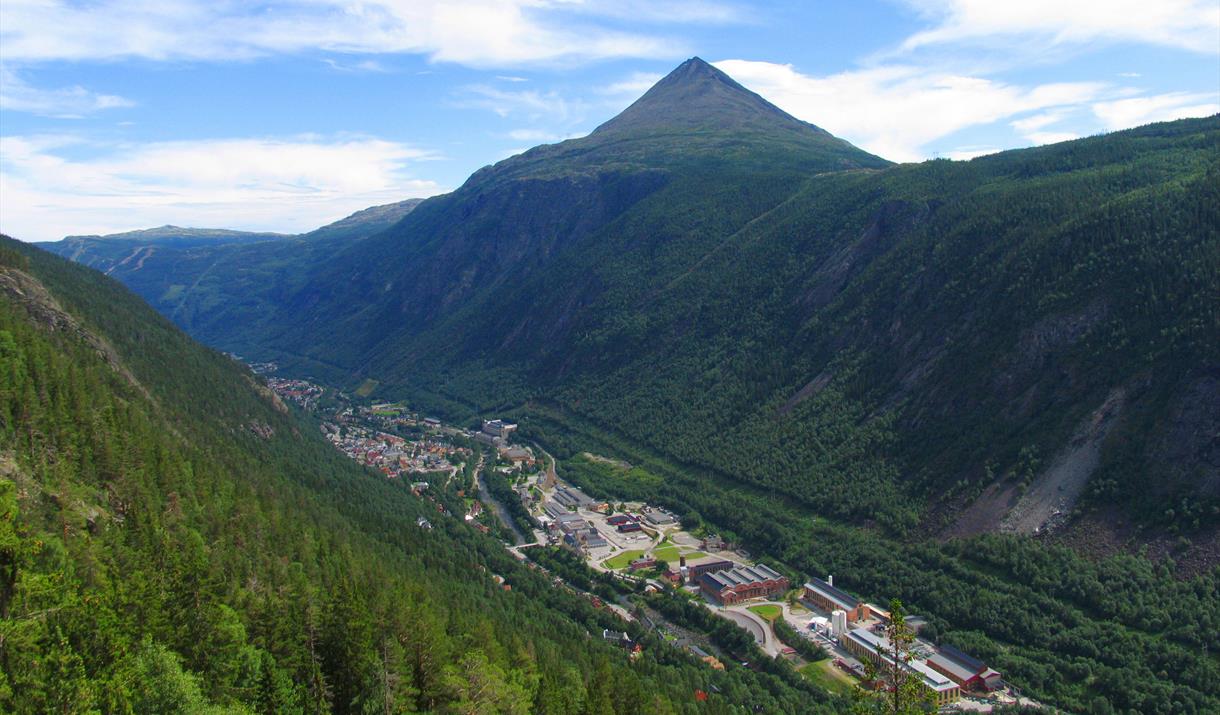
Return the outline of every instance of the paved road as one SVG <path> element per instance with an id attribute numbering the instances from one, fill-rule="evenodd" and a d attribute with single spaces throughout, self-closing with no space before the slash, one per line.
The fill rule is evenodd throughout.
<path id="1" fill-rule="evenodd" d="M 779 655 L 781 647 L 769 623 L 760 616 L 750 611 L 744 606 L 731 606 L 726 608 L 713 608 L 714 612 L 721 616 L 732 620 L 747 630 L 761 647 L 766 654 L 773 657 Z"/>

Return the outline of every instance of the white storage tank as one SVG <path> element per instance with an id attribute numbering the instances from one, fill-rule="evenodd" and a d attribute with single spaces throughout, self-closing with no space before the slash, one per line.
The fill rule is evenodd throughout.
<path id="1" fill-rule="evenodd" d="M 848 632 L 846 612 L 842 610 L 834 610 L 831 615 L 831 631 L 834 638 L 839 638 Z"/>

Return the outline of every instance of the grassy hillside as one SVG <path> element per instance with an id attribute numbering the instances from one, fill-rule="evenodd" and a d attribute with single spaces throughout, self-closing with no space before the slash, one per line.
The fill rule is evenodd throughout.
<path id="1" fill-rule="evenodd" d="M 770 712 L 805 712 L 826 699 L 794 678 L 737 669 L 720 675 L 632 627 L 648 646 L 638 661 L 590 636 L 619 622 L 516 562 L 501 546 L 410 495 L 405 488 L 353 466 L 289 413 L 238 364 L 197 345 L 112 280 L 6 238 L 0 246 L 0 605 L 0 709 L 10 712 L 633 712 L 737 712 L 754 704 Z M 723 693 L 696 708 L 694 690 Z M 420 515 L 433 519 L 434 530 L 415 526 Z M 501 574 L 513 590 L 500 588 L 491 575 Z"/>

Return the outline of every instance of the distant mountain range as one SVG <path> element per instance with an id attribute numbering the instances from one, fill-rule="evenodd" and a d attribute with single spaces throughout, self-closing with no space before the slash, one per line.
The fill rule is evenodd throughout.
<path id="1" fill-rule="evenodd" d="M 460 189 L 341 235 L 174 247 L 146 239 L 107 269 L 204 342 L 355 385 L 371 378 L 385 395 L 408 397 L 459 415 L 510 409 L 591 422 L 680 461 L 781 494 L 838 519 L 950 536 L 994 529 L 1035 534 L 1076 517 L 1106 521 L 1115 506 L 1124 520 L 1215 537 L 1220 515 L 1220 394 L 1220 299 L 1216 287 L 1219 119 L 1186 120 L 963 162 L 893 165 L 786 114 L 698 58 L 685 62 L 626 110 L 586 137 L 536 148 L 476 172 Z M 48 249 L 100 267 L 98 239 L 66 239 Z"/>
<path id="2" fill-rule="evenodd" d="M 57 242 L 40 243 L 40 247 L 108 274 L 115 271 L 122 275 L 138 272 L 160 251 L 220 247 L 292 239 L 303 240 L 363 238 L 387 228 L 419 205 L 422 199 L 409 199 L 400 202 L 367 208 L 335 222 L 304 234 L 288 234 L 238 231 L 225 229 L 187 228 L 170 225 L 155 228 L 103 235 L 68 236 Z M 152 267 L 152 271 L 165 270 Z"/>

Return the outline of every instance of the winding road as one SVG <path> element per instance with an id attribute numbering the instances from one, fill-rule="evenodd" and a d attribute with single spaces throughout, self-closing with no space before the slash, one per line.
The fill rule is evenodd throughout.
<path id="1" fill-rule="evenodd" d="M 780 654 L 780 645 L 769 623 L 760 616 L 748 610 L 746 606 L 714 607 L 708 606 L 717 614 L 735 622 L 749 632 L 767 655 L 774 657 Z"/>

